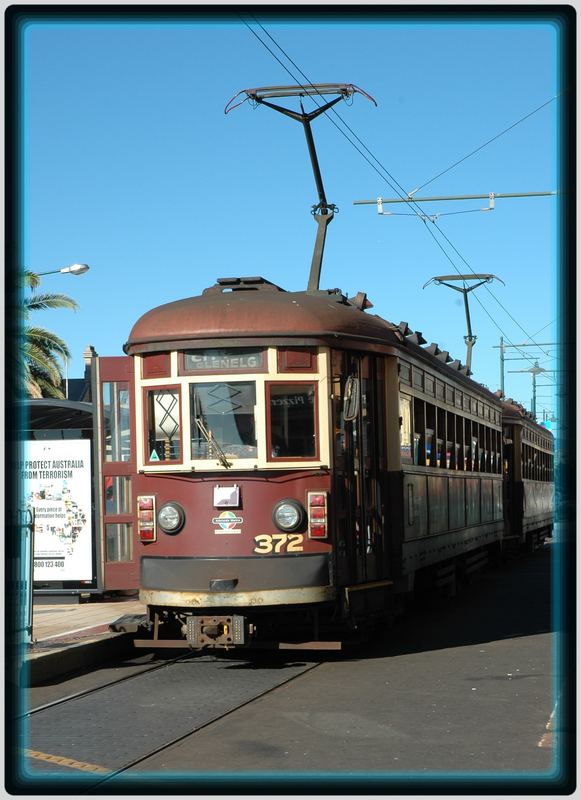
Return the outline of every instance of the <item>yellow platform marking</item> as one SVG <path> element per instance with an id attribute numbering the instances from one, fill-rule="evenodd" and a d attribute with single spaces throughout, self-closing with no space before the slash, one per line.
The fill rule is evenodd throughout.
<path id="1" fill-rule="evenodd" d="M 554 724 L 559 700 L 558 699 L 545 727 L 545 732 L 541 738 L 537 745 L 539 747 L 554 748 L 554 737 L 553 735 L 554 731 Z"/>
<path id="2" fill-rule="evenodd" d="M 44 761 L 82 771 L 94 773 L 110 773 L 112 770 L 98 765 L 92 764 L 61 756 L 54 755 L 28 749 L 24 749 L 24 753 L 27 757 Z"/>

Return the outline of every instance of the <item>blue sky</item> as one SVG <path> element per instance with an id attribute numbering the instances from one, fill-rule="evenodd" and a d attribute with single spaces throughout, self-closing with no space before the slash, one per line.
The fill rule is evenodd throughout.
<path id="1" fill-rule="evenodd" d="M 266 108 L 251 109 L 249 102 L 225 116 L 225 103 L 242 88 L 297 83 L 242 21 L 192 22 L 95 21 L 88 18 L 28 24 L 23 35 L 22 68 L 23 223 L 22 266 L 41 272 L 84 261 L 92 268 L 83 277 L 44 276 L 41 289 L 72 295 L 80 310 L 39 313 L 35 320 L 63 336 L 73 353 L 69 376 L 82 374 L 82 350 L 91 343 L 100 355 L 119 355 L 135 321 L 151 307 L 199 293 L 221 276 L 261 275 L 291 291 L 306 288 L 316 228 L 309 211 L 318 198 L 300 125 Z M 376 98 L 377 109 L 361 95 L 336 107 L 341 117 L 406 192 L 421 185 L 564 90 L 558 70 L 559 34 L 550 22 L 488 21 L 485 17 L 435 23 L 416 13 L 412 18 L 308 21 L 259 19 L 268 33 L 298 66 L 294 67 L 254 21 L 250 26 L 302 82 L 299 67 L 311 82 L 353 82 Z M 412 216 L 380 217 L 375 206 L 354 206 L 353 200 L 396 196 L 394 191 L 323 115 L 312 124 L 327 197 L 341 209 L 329 227 L 320 288 L 340 287 L 348 296 L 366 290 L 376 313 L 398 324 L 402 320 L 464 362 L 465 320 L 461 294 L 442 286 L 421 287 L 433 276 L 462 273 L 492 273 L 504 280 L 470 293 L 472 327 L 478 338 L 473 355 L 474 378 L 495 391 L 499 386 L 499 342 L 557 342 L 559 305 L 559 199 L 552 197 L 497 200 L 494 212 L 440 216 L 436 223 L 464 260 L 445 242 L 435 225 Z M 560 99 L 556 99 L 419 192 L 416 196 L 549 191 L 558 189 Z M 531 360 L 506 362 L 506 394 L 531 407 L 532 374 L 507 371 L 529 369 Z M 548 370 L 557 370 L 556 347 L 507 352 L 507 357 L 527 356 Z M 537 380 L 537 410 L 558 411 L 550 386 L 558 376 L 548 373 Z M 428 215 L 487 207 L 487 201 L 421 204 Z M 396 204 L 385 209 L 409 213 L 411 209 Z M 433 239 L 441 242 L 453 264 Z"/>

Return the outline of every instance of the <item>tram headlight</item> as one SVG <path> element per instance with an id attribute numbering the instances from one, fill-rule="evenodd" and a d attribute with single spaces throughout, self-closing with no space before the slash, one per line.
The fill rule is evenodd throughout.
<path id="1" fill-rule="evenodd" d="M 185 522 L 185 511 L 177 502 L 169 502 L 160 507 L 157 516 L 157 522 L 162 531 L 167 534 L 176 534 L 181 530 Z"/>
<path id="2" fill-rule="evenodd" d="M 286 499 L 277 503 L 274 508 L 272 517 L 274 523 L 278 529 L 284 532 L 292 532 L 297 530 L 303 526 L 306 518 L 306 513 L 304 508 L 299 501 L 291 499 Z"/>

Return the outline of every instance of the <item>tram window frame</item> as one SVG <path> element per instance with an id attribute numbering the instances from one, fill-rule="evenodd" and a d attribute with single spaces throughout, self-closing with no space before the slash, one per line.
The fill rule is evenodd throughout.
<path id="1" fill-rule="evenodd" d="M 475 472 L 479 472 L 478 433 L 478 423 L 472 420 L 469 420 L 470 432 L 470 453 L 471 471 Z"/>
<path id="2" fill-rule="evenodd" d="M 265 394 L 266 412 L 265 416 L 266 432 L 266 459 L 268 463 L 285 462 L 293 463 L 298 462 L 311 462 L 320 460 L 320 432 L 318 384 L 317 380 L 288 380 L 265 381 Z M 314 454 L 294 456 L 284 455 L 273 455 L 273 432 L 272 423 L 273 419 L 272 410 L 272 390 L 298 386 L 309 387 L 313 389 L 313 401 L 312 405 L 313 415 L 313 428 Z"/>
<path id="3" fill-rule="evenodd" d="M 464 432 L 465 428 L 464 423 L 464 418 L 460 415 L 454 413 L 455 421 L 455 437 L 454 441 L 455 461 L 455 470 L 465 471 L 464 446 Z"/>
<path id="4" fill-rule="evenodd" d="M 452 412 L 446 410 L 446 434 L 445 457 L 446 468 L 456 470 L 457 458 L 456 422 L 456 415 Z"/>
<path id="5" fill-rule="evenodd" d="M 490 455 L 491 451 L 490 442 L 490 429 L 485 425 L 481 425 L 482 432 L 481 437 L 483 444 L 483 453 L 481 459 L 482 471 L 488 473 L 490 472 Z"/>
<path id="6" fill-rule="evenodd" d="M 446 448 L 445 446 L 446 469 L 456 469 L 456 414 L 452 411 L 446 411 Z"/>
<path id="7" fill-rule="evenodd" d="M 105 559 L 107 563 L 114 563 L 125 564 L 130 563 L 134 560 L 133 555 L 133 526 L 130 522 L 122 521 L 107 521 L 105 523 Z"/>
<path id="8" fill-rule="evenodd" d="M 412 382 L 411 375 L 411 365 L 405 362 L 399 361 L 399 375 L 400 381 L 404 383 L 410 387 Z"/>
<path id="9" fill-rule="evenodd" d="M 259 391 L 256 380 L 243 378 L 237 374 L 232 379 L 221 376 L 221 380 L 190 381 L 187 385 L 188 408 L 190 420 L 190 460 L 207 464 L 219 458 L 221 450 L 228 459 L 254 462 L 258 457 L 258 431 L 256 411 Z M 242 407 L 243 400 L 239 400 L 239 405 L 235 411 L 232 391 L 229 397 L 213 397 L 213 405 L 230 402 L 234 413 L 216 410 L 212 412 L 212 403 L 206 407 L 203 403 L 212 397 L 210 390 L 204 397 L 204 391 L 208 391 L 211 387 L 225 387 L 229 389 L 240 385 L 244 387 L 237 394 L 250 389 L 252 411 L 236 414 Z M 231 430 L 235 427 L 237 436 L 242 440 L 241 428 L 245 427 L 253 443 L 242 441 L 224 441 L 224 424 Z M 194 445 L 198 442 L 205 442 L 206 455 L 194 454 Z M 199 428 L 196 419 L 202 420 L 209 434 L 208 438 Z M 196 405 L 195 393 L 198 389 L 200 416 L 195 413 Z M 251 430 L 247 429 L 249 419 L 251 423 Z"/>
<path id="10" fill-rule="evenodd" d="M 447 441 L 446 428 L 446 413 L 444 409 L 437 405 L 436 410 L 436 466 L 442 468 L 446 468 L 446 445 Z"/>
<path id="11" fill-rule="evenodd" d="M 472 423 L 470 419 L 463 417 L 464 425 L 464 459 L 465 471 L 469 472 L 472 471 L 472 451 L 471 447 L 472 427 Z"/>
<path id="12" fill-rule="evenodd" d="M 149 467 L 154 466 L 177 465 L 182 464 L 184 459 L 183 432 L 184 429 L 182 415 L 182 388 L 181 384 L 161 384 L 163 385 L 147 386 L 143 387 L 142 403 L 144 422 L 143 426 L 144 448 L 144 465 Z M 150 447 L 151 422 L 151 409 L 149 401 L 149 395 L 156 392 L 174 392 L 177 396 L 177 406 L 179 414 L 177 457 L 175 458 L 167 458 L 151 459 L 151 454 L 155 447 Z M 155 418 L 152 423 L 155 427 Z M 173 440 L 169 439 L 170 444 Z"/>
<path id="13" fill-rule="evenodd" d="M 436 407 L 431 403 L 426 402 L 425 411 L 426 409 L 425 426 L 425 460 L 426 466 L 434 467 L 437 463 L 437 452 L 436 454 L 437 442 L 436 411 Z"/>
<path id="14" fill-rule="evenodd" d="M 407 464 L 414 464 L 413 416 L 412 397 L 401 393 L 399 399 L 400 429 L 400 458 L 402 463 Z M 404 441 L 406 432 L 408 441 Z"/>
<path id="15" fill-rule="evenodd" d="M 103 421 L 102 441 L 103 451 L 103 461 L 108 464 L 113 463 L 127 463 L 131 461 L 132 438 L 131 433 L 131 394 L 129 381 L 103 381 L 101 388 L 101 394 Z M 106 449 L 110 446 L 110 456 Z M 113 457 L 119 454 L 121 458 Z M 125 400 L 120 397 L 124 394 Z M 106 409 L 110 409 L 109 414 Z"/>
<path id="16" fill-rule="evenodd" d="M 416 367 L 412 367 L 412 384 L 413 388 L 424 391 L 424 371 Z"/>
<path id="17" fill-rule="evenodd" d="M 480 423 L 475 423 L 477 434 L 478 443 L 477 444 L 478 451 L 477 458 L 477 471 L 482 472 L 486 472 L 485 457 L 486 459 L 485 442 L 485 426 Z"/>
<path id="18" fill-rule="evenodd" d="M 413 409 L 413 461 L 416 466 L 426 466 L 425 435 L 426 422 L 425 413 L 425 401 L 414 396 Z"/>
<path id="19" fill-rule="evenodd" d="M 103 478 L 104 490 L 103 494 L 104 510 L 104 514 L 107 518 L 115 516 L 131 514 L 132 505 L 132 488 L 131 477 L 127 475 L 105 475 Z"/>

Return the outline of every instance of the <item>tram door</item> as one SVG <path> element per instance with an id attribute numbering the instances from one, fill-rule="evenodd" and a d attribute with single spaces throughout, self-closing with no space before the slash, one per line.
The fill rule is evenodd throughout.
<path id="1" fill-rule="evenodd" d="M 338 527 L 337 561 L 338 577 L 341 583 L 364 583 L 384 579 L 386 572 L 384 535 L 385 527 L 385 492 L 381 475 L 386 475 L 385 398 L 383 360 L 379 356 L 342 354 L 344 362 L 340 377 L 335 374 L 336 422 L 335 451 L 337 519 Z M 344 398 L 347 381 L 355 379 L 358 386 L 359 398 L 357 413 L 354 419 L 344 420 L 345 405 L 336 397 Z M 339 366 L 337 362 L 339 354 L 335 354 L 335 365 Z"/>
<path id="2" fill-rule="evenodd" d="M 134 403 L 133 380 L 133 365 L 131 357 L 99 357 L 98 362 L 98 422 L 102 457 L 100 474 L 103 529 L 101 550 L 103 563 L 104 586 L 105 590 L 127 590 L 139 588 L 139 565 L 136 557 L 135 536 L 133 521 L 133 494 L 132 479 L 135 474 L 135 448 L 133 427 Z"/>

